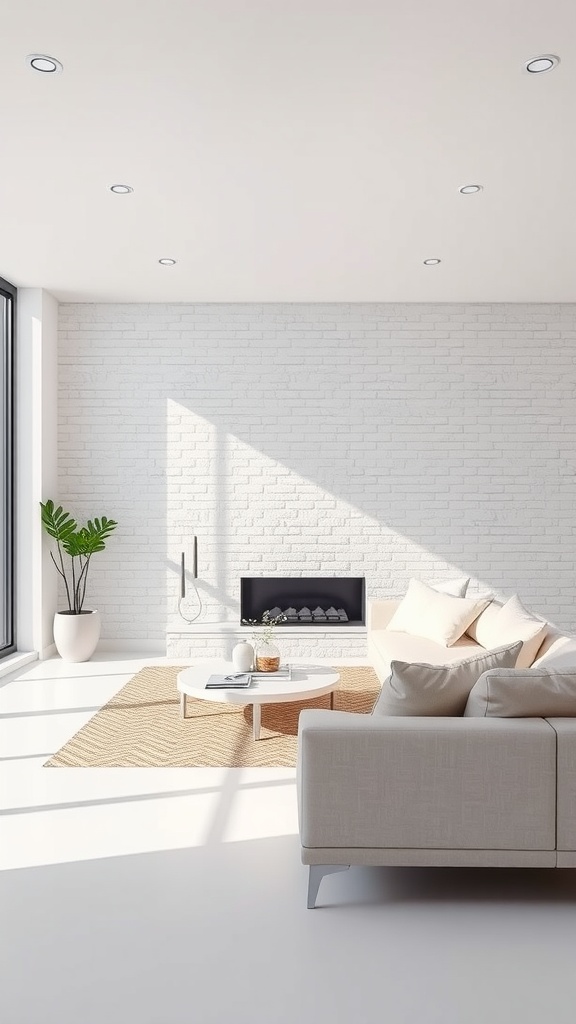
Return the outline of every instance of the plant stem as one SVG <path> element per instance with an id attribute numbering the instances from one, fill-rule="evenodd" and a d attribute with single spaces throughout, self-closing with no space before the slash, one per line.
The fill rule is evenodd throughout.
<path id="1" fill-rule="evenodd" d="M 88 555 L 82 567 L 81 573 L 78 582 L 79 606 L 79 611 L 81 611 L 84 603 L 87 583 L 89 565 L 91 556 Z M 82 593 L 80 597 L 80 590 L 82 586 Z"/>
<path id="2" fill-rule="evenodd" d="M 70 591 L 69 586 L 64 567 L 63 557 L 61 548 L 59 540 L 57 542 L 58 552 L 60 557 L 61 569 L 58 569 L 56 562 L 51 551 L 51 555 L 52 559 L 58 571 L 64 580 L 65 584 L 68 606 L 69 610 L 72 611 L 73 610 L 70 596 Z"/>
<path id="3" fill-rule="evenodd" d="M 77 588 L 76 584 L 75 563 L 75 556 L 71 556 L 72 574 L 73 594 L 74 602 L 73 612 L 78 615 L 77 602 Z"/>

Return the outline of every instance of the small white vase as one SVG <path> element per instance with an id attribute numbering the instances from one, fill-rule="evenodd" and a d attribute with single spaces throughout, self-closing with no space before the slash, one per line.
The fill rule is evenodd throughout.
<path id="1" fill-rule="evenodd" d="M 244 642 L 239 642 L 234 648 L 232 652 L 232 659 L 233 667 L 236 672 L 248 672 L 253 669 L 254 657 L 254 649 L 250 643 Z"/>
<path id="2" fill-rule="evenodd" d="M 96 648 L 100 635 L 101 622 L 99 612 L 94 610 L 74 614 L 67 612 L 57 612 L 54 617 L 54 641 L 58 652 L 62 659 L 68 662 L 81 662 L 89 660 Z"/>

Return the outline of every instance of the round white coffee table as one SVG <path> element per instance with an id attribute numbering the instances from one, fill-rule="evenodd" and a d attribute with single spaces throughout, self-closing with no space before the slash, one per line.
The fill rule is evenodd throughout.
<path id="1" fill-rule="evenodd" d="M 253 738 L 257 741 L 260 737 L 261 708 L 263 704 L 292 702 L 306 700 L 323 695 L 330 694 L 330 707 L 333 708 L 333 692 L 337 687 L 341 676 L 330 667 L 313 665 L 293 666 L 291 680 L 276 678 L 272 672 L 266 678 L 258 677 L 247 689 L 206 689 L 206 682 L 211 675 L 217 673 L 229 674 L 234 671 L 230 663 L 205 663 L 196 665 L 179 672 L 177 679 L 177 688 L 181 695 L 181 716 L 186 719 L 186 700 L 187 696 L 212 702 L 225 702 L 244 706 L 253 704 Z"/>

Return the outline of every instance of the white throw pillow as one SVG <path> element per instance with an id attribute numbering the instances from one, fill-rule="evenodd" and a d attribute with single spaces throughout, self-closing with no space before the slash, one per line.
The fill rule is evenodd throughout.
<path id="1" fill-rule="evenodd" d="M 576 667 L 572 670 L 498 668 L 484 672 L 471 690 L 464 713 L 465 717 L 576 717 Z"/>
<path id="2" fill-rule="evenodd" d="M 501 602 L 492 599 L 490 602 L 477 618 L 467 629 L 467 634 L 474 640 L 482 646 L 487 646 L 479 640 L 479 636 L 486 637 L 502 606 Z"/>
<path id="3" fill-rule="evenodd" d="M 413 578 L 409 584 L 408 590 L 387 626 L 388 630 L 405 632 L 430 639 L 445 646 L 451 646 L 461 637 L 472 621 L 476 619 L 488 602 L 488 598 L 472 599 L 461 598 L 439 593 L 433 588 Z"/>
<path id="4" fill-rule="evenodd" d="M 462 577 L 457 579 L 446 582 L 429 584 L 433 589 L 439 593 L 447 594 L 452 596 L 461 597 L 465 597 L 468 586 L 470 582 L 470 578 Z"/>
<path id="5" fill-rule="evenodd" d="M 467 704 L 470 692 L 481 676 L 491 669 L 513 666 L 521 648 L 521 642 L 494 651 L 481 651 L 473 656 L 461 661 L 442 666 L 419 663 L 411 663 L 393 660 L 391 664 L 391 676 L 385 680 L 373 710 L 374 715 L 385 716 L 461 716 Z"/>
<path id="6" fill-rule="evenodd" d="M 516 666 L 518 668 L 529 667 L 533 662 L 548 630 L 548 623 L 534 615 L 524 607 L 518 596 L 514 595 L 502 606 L 493 601 L 469 628 L 468 633 L 482 646 L 489 649 L 512 643 L 517 640 L 524 641 Z"/>

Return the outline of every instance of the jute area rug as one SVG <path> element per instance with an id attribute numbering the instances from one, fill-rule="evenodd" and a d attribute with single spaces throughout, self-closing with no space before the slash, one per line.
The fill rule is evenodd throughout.
<path id="1" fill-rule="evenodd" d="M 296 765 L 298 717 L 303 708 L 329 708 L 329 696 L 297 703 L 266 705 L 262 707 L 261 739 L 255 742 L 252 737 L 252 706 L 242 707 L 187 698 L 187 719 L 180 718 L 180 701 L 175 679 L 184 666 L 148 666 L 139 671 L 115 696 L 46 763 L 45 767 L 183 767 L 187 766 L 242 767 L 292 767 Z M 380 688 L 376 673 L 370 667 L 340 667 L 340 686 L 334 693 L 334 710 L 364 713 L 371 711 Z"/>

